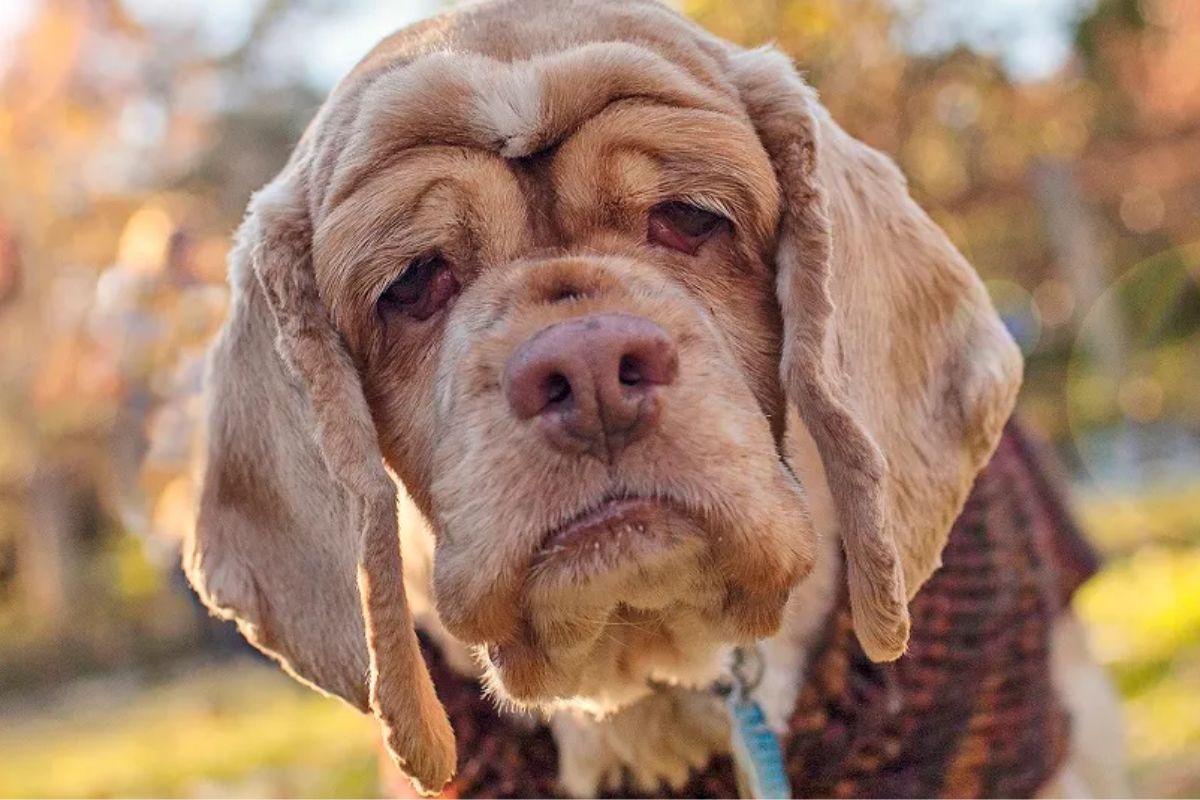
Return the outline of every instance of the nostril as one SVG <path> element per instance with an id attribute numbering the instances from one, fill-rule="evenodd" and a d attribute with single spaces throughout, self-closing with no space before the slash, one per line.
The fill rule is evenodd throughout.
<path id="1" fill-rule="evenodd" d="M 545 394 L 548 405 L 560 404 L 569 399 L 571 395 L 571 386 L 569 381 L 563 374 L 555 372 L 549 375 L 545 381 Z"/>
<path id="2" fill-rule="evenodd" d="M 678 370 L 678 356 L 675 347 L 665 334 L 659 335 L 648 335 L 630 344 L 619 360 L 618 367 L 618 378 L 621 385 L 627 387 L 642 387 L 665 386 L 674 383 Z"/>
<path id="3" fill-rule="evenodd" d="M 629 386 L 635 386 L 639 384 L 643 381 L 643 366 L 640 360 L 634 356 L 630 355 L 626 355 L 621 357 L 619 364 L 619 380 L 622 385 Z"/>

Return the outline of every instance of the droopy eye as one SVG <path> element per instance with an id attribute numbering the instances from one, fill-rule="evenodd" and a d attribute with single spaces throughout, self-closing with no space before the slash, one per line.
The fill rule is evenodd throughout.
<path id="1" fill-rule="evenodd" d="M 384 292 L 378 301 L 381 312 L 391 312 L 403 314 L 417 320 L 426 320 L 441 309 L 460 290 L 460 285 L 450 268 L 449 262 L 440 254 L 434 253 L 414 259 L 403 272 Z"/>
<path id="2" fill-rule="evenodd" d="M 694 256 L 701 245 L 719 231 L 729 225 L 729 221 L 723 216 L 681 201 L 668 201 L 655 206 L 650 210 L 647 235 L 648 241 Z"/>

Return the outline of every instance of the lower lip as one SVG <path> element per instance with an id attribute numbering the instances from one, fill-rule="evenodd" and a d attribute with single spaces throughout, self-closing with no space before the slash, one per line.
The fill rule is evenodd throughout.
<path id="1" fill-rule="evenodd" d="M 578 518 L 552 533 L 545 541 L 535 563 L 539 570 L 564 568 L 576 578 L 599 575 L 633 559 L 642 560 L 670 547 L 676 537 L 671 531 L 670 517 L 675 516 L 670 509 L 659 502 L 645 498 L 627 498 L 608 502 Z"/>
<path id="2" fill-rule="evenodd" d="M 589 544 L 595 536 L 611 530 L 616 527 L 632 526 L 636 531 L 638 526 L 644 528 L 647 521 L 659 508 L 657 503 L 646 498 L 627 498 L 607 502 L 598 508 L 583 515 L 550 535 L 544 543 L 544 549 L 551 550 L 564 547 L 569 548 L 582 544 Z"/>

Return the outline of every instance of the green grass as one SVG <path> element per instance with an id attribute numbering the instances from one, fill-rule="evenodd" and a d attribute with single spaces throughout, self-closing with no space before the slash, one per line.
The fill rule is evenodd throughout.
<path id="1" fill-rule="evenodd" d="M 350 707 L 301 687 L 270 665 L 247 660 L 218 667 L 204 666 L 149 687 L 123 686 L 112 681 L 93 682 L 71 689 L 71 696 L 56 699 L 54 709 L 6 713 L 0 727 L 0 797 L 213 796 L 323 797 L 376 795 L 375 725 Z"/>

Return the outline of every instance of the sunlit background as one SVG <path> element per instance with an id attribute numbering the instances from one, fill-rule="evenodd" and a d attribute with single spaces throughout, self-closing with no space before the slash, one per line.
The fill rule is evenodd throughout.
<path id="1" fill-rule="evenodd" d="M 308 692 L 248 653 L 226 626 L 210 621 L 189 594 L 177 569 L 177 541 L 192 521 L 193 465 L 202 349 L 225 313 L 224 254 L 250 192 L 274 175 L 329 87 L 385 32 L 437 10 L 438 0 L 0 0 L 0 796 L 378 795 L 374 725 L 341 705 Z M 1100 658 L 1110 666 L 1125 700 L 1135 786 L 1142 795 L 1200 795 L 1200 4 L 1194 0 L 688 0 L 682 8 L 720 35 L 751 45 L 773 39 L 796 57 L 844 127 L 894 156 L 910 177 L 913 191 L 979 269 L 1029 361 L 1021 414 L 1056 446 L 1073 479 L 1078 512 L 1109 561 L 1078 599 Z"/>

